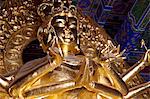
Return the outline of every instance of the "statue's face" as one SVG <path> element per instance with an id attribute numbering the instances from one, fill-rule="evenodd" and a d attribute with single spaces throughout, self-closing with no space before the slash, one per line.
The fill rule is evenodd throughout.
<path id="1" fill-rule="evenodd" d="M 62 16 L 58 15 L 52 18 L 54 19 L 51 20 L 51 24 L 54 28 L 57 35 L 59 39 L 60 42 L 61 40 L 61 43 L 66 44 L 70 44 L 74 42 L 76 42 L 77 38 L 77 19 L 71 15 L 71 18 L 70 15 L 67 14 L 69 13 L 67 13 Z"/>

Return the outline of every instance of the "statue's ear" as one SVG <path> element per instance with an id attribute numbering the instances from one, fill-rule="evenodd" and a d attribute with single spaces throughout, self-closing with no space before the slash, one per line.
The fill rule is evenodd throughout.
<path id="1" fill-rule="evenodd" d="M 50 27 L 48 30 L 47 28 L 43 29 L 42 27 L 39 27 L 37 34 L 37 37 L 40 43 L 40 45 L 43 49 L 45 53 L 48 49 L 48 48 L 52 46 L 54 39 L 55 33 L 55 29 L 54 31 L 53 27 Z"/>
<path id="2" fill-rule="evenodd" d="M 50 28 L 48 30 L 48 37 L 47 42 L 48 44 L 52 42 L 51 41 L 55 38 L 53 37 L 56 36 L 56 33 L 54 28 L 52 27 L 54 26 L 50 26 Z"/>
<path id="3" fill-rule="evenodd" d="M 47 50 L 47 45 L 45 41 L 47 40 L 44 40 L 48 37 L 48 33 L 45 33 L 44 29 L 41 27 L 39 27 L 37 34 L 37 38 L 39 41 L 40 45 L 45 53 Z"/>

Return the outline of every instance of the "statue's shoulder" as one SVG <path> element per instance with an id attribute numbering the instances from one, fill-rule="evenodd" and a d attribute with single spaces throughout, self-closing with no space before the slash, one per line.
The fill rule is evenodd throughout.
<path id="1" fill-rule="evenodd" d="M 46 56 L 42 58 L 35 59 L 26 63 L 22 66 L 21 66 L 20 70 L 19 68 L 15 76 L 14 80 L 11 85 L 12 85 L 18 81 L 19 80 L 27 76 L 28 74 L 33 73 L 38 69 L 41 67 L 46 65 L 47 63 L 48 65 L 48 57 Z"/>

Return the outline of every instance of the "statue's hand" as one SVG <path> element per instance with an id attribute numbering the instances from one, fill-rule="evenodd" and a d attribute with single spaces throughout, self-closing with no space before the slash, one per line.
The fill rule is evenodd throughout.
<path id="1" fill-rule="evenodd" d="M 143 58 L 142 62 L 146 62 L 148 65 L 145 66 L 150 66 L 150 49 L 148 49 L 145 54 L 144 58 Z"/>

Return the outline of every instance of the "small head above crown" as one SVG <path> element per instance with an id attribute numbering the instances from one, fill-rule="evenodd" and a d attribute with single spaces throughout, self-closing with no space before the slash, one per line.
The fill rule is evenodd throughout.
<path id="1" fill-rule="evenodd" d="M 44 17 L 50 15 L 51 16 L 55 14 L 63 11 L 66 12 L 67 10 L 67 12 L 71 10 L 73 10 L 70 12 L 74 12 L 76 10 L 74 5 L 72 5 L 72 0 L 50 0 L 52 1 L 47 1 L 46 3 L 46 1 L 40 5 L 39 6 L 37 11 L 39 16 Z"/>

